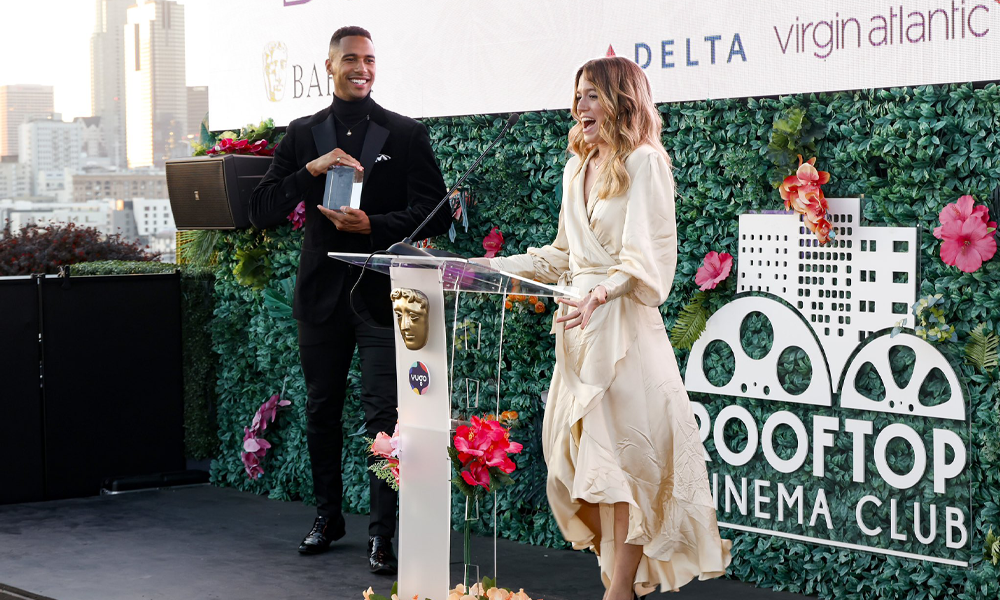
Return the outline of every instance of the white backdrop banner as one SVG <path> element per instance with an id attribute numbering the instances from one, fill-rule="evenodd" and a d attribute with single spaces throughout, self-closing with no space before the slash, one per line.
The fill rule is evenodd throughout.
<path id="1" fill-rule="evenodd" d="M 573 98 L 572 82 L 576 69 L 586 60 L 612 52 L 638 62 L 650 78 L 656 102 L 668 102 L 959 82 L 1000 80 L 1000 0 L 816 0 L 809 2 L 723 0 L 684 2 L 677 0 L 485 0 L 473 2 L 460 0 L 212 0 L 213 17 L 230 34 L 211 44 L 210 115 L 212 129 L 231 129 L 272 116 L 278 125 L 319 110 L 331 102 L 332 86 L 323 68 L 331 32 L 343 25 L 361 25 L 373 33 L 378 66 L 373 96 L 387 108 L 414 117 L 422 117 L 568 108 Z"/>

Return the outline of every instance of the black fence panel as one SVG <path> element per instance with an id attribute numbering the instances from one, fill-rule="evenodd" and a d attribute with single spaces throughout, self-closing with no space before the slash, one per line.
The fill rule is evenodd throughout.
<path id="1" fill-rule="evenodd" d="M 44 377 L 46 494 L 51 499 L 98 494 L 103 479 L 184 469 L 180 318 L 180 277 L 175 274 L 80 277 L 67 279 L 47 278 L 42 282 L 43 311 L 42 316 Z"/>
<path id="2" fill-rule="evenodd" d="M 0 277 L 0 414 L 7 425 L 4 429 L 4 445 L 8 450 L 6 458 L 0 461 L 0 504 L 44 500 L 42 410 L 40 384 L 40 371 L 38 281 L 30 277 Z"/>

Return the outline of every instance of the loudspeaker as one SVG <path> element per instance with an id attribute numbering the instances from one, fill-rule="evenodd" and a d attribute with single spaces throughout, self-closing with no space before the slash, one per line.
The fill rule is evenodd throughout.
<path id="1" fill-rule="evenodd" d="M 266 172 L 272 161 L 271 157 L 244 155 L 220 155 L 166 160 L 166 177 L 169 197 L 174 219 L 178 230 L 210 229 L 235 229 L 249 227 L 248 206 L 250 195 Z"/>

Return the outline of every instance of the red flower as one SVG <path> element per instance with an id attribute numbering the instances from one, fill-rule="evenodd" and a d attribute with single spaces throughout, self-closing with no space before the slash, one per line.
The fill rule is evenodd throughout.
<path id="1" fill-rule="evenodd" d="M 489 492 L 490 477 L 488 468 L 479 461 L 475 461 L 469 465 L 467 469 L 462 471 L 461 476 L 465 482 L 472 486 L 482 486 Z"/>
<path id="2" fill-rule="evenodd" d="M 462 464 L 461 477 L 471 486 L 480 486 L 489 489 L 491 479 L 489 469 L 494 466 L 506 473 L 512 473 L 517 467 L 508 455 L 522 452 L 522 445 L 509 439 L 509 431 L 498 421 L 492 418 L 481 419 L 477 417 L 471 417 L 471 425 L 458 427 L 454 441 L 459 460 Z"/>
<path id="3" fill-rule="evenodd" d="M 497 227 L 493 227 L 489 233 L 483 240 L 482 244 L 486 252 L 485 256 L 488 258 L 494 258 L 498 252 L 502 249 L 504 242 L 504 237 L 501 231 Z"/>
<path id="4" fill-rule="evenodd" d="M 305 226 L 306 219 L 305 212 L 305 206 L 304 201 L 301 201 L 295 208 L 286 218 L 292 222 L 292 231 L 297 230 Z"/>
<path id="5" fill-rule="evenodd" d="M 260 154 L 267 147 L 268 143 L 266 139 L 262 139 L 255 142 L 248 147 L 249 152 L 252 154 Z"/>
<path id="6" fill-rule="evenodd" d="M 713 289 L 728 277 L 731 271 L 733 259 L 732 255 L 725 253 L 720 254 L 712 250 L 705 256 L 703 265 L 697 270 L 695 281 L 700 287 L 701 291 Z"/>

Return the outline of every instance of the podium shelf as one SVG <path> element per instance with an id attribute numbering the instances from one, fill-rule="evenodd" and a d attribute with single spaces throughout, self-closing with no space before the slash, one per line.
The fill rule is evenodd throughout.
<path id="1" fill-rule="evenodd" d="M 467 259 L 446 257 L 351 253 L 329 252 L 329 257 L 357 266 L 388 275 L 391 267 L 399 267 L 419 269 L 436 269 L 439 273 L 439 279 L 444 291 L 455 291 L 490 294 L 513 294 L 557 298 L 563 297 L 576 299 L 581 297 L 579 290 L 574 287 L 547 285 L 509 273 L 474 263 Z"/>

